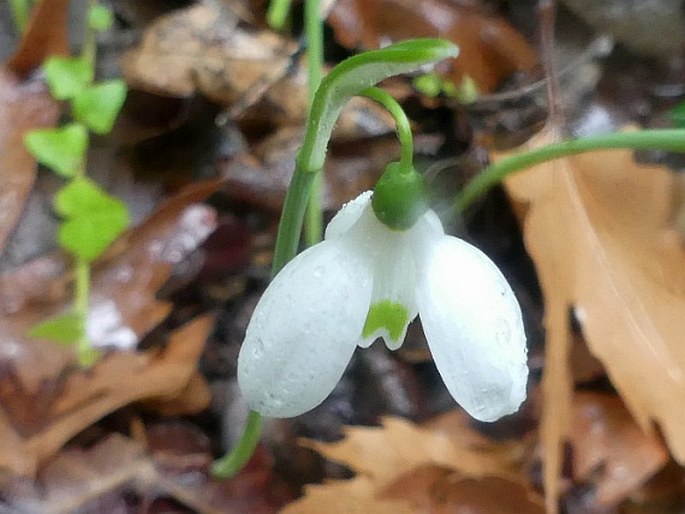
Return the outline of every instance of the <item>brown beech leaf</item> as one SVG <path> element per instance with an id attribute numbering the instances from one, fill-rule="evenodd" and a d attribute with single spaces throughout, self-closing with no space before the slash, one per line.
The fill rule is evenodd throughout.
<path id="1" fill-rule="evenodd" d="M 281 514 L 319 514 L 323 513 L 338 514 L 413 514 L 417 512 L 407 502 L 395 500 L 379 499 L 376 494 L 377 490 L 371 479 L 364 476 L 358 476 L 350 480 L 330 481 L 320 485 L 306 485 L 304 497 L 291 503 L 282 510 Z"/>
<path id="2" fill-rule="evenodd" d="M 24 147 L 23 138 L 28 131 L 39 128 L 45 128 L 55 125 L 60 114 L 59 104 L 53 99 L 45 86 L 35 81 L 21 81 L 11 72 L 4 68 L 0 68 L 0 142 L 0 253 L 4 250 L 6 241 L 20 218 L 25 202 L 34 182 L 36 170 L 36 162 Z"/>
<path id="3" fill-rule="evenodd" d="M 513 199 L 525 213 L 524 232 L 526 246 L 536 266 L 545 297 L 547 343 L 543 383 L 544 403 L 541 435 L 545 451 L 545 483 L 550 513 L 555 509 L 563 440 L 570 426 L 572 381 L 568 364 L 570 341 L 568 313 L 573 308 L 591 351 L 602 363 L 629 410 L 643 429 L 650 432 L 653 423 L 658 424 L 674 457 L 681 463 L 685 462 L 685 370 L 685 249 L 681 235 L 671 227 L 672 195 L 675 183 L 674 174 L 661 167 L 637 165 L 630 151 L 604 151 L 589 153 L 540 165 L 509 177 L 505 183 Z M 527 143 L 527 148 L 544 143 L 545 135 Z"/>
<path id="4" fill-rule="evenodd" d="M 487 476 L 481 477 L 465 477 L 449 469 L 433 465 L 420 466 L 409 473 L 402 475 L 384 489 L 378 496 L 383 499 L 406 500 L 413 506 L 412 512 L 426 514 L 446 514 L 464 512 L 471 514 L 544 514 L 543 499 L 529 487 L 520 481 L 507 478 Z"/>
<path id="5" fill-rule="evenodd" d="M 433 464 L 459 471 L 467 476 L 500 475 L 506 476 L 514 473 L 522 453 L 521 445 L 511 446 L 491 441 L 469 428 L 465 414 L 458 410 L 442 416 L 425 426 L 419 426 L 403 419 L 387 417 L 382 420 L 383 425 L 378 427 L 346 427 L 344 431 L 345 437 L 341 441 L 329 443 L 307 440 L 302 443 L 329 459 L 346 465 L 356 472 L 371 478 L 377 487 L 382 488 L 404 473 L 426 464 Z"/>
<path id="6" fill-rule="evenodd" d="M 619 398 L 614 395 L 600 393 L 578 392 L 574 398 L 573 424 L 569 435 L 574 451 L 573 465 L 574 479 L 579 480 L 590 480 L 596 484 L 596 500 L 601 504 L 615 504 L 622 500 L 664 466 L 668 460 L 668 453 L 659 439 L 651 435 L 647 435 L 637 426 Z"/>
<path id="7" fill-rule="evenodd" d="M 123 56 L 122 65 L 123 73 L 131 87 L 171 96 L 188 97 L 199 91 L 211 99 L 223 105 L 232 105 L 239 102 L 249 106 L 260 97 L 268 87 L 285 74 L 296 48 L 296 44 L 268 31 L 246 31 L 238 26 L 237 19 L 218 3 L 213 2 L 195 5 L 161 17 L 148 29 L 140 45 Z"/>
<path id="8" fill-rule="evenodd" d="M 273 480 L 269 462 L 264 459 L 253 459 L 250 467 L 233 479 L 220 482 L 208 480 L 205 472 L 211 463 L 212 456 L 205 444 L 191 431 L 177 426 L 164 431 L 157 427 L 147 433 L 152 447 L 147 448 L 142 444 L 119 434 L 112 434 L 89 449 L 66 448 L 41 470 L 35 479 L 19 477 L 4 481 L 0 489 L 0 512 L 55 514 L 66 514 L 78 512 L 161 512 L 154 508 L 156 502 L 172 501 L 183 506 L 178 512 L 190 511 L 206 514 L 275 514 L 288 496 L 279 483 Z"/>
<path id="9" fill-rule="evenodd" d="M 149 398 L 163 412 L 195 412 L 205 407 L 209 397 L 206 386 L 195 370 L 211 322 L 210 318 L 201 318 L 175 332 L 162 353 L 113 352 L 89 371 L 75 370 L 73 350 L 48 341 L 30 339 L 25 335 L 32 325 L 64 310 L 71 300 L 67 286 L 66 265 L 58 258 L 46 257 L 30 263 L 7 275 L 0 276 L 0 447 L 0 466 L 19 474 L 32 474 L 37 462 L 56 452 L 65 441 L 101 417 L 131 402 Z M 157 291 L 169 276 L 175 263 L 197 247 L 215 226 L 214 210 L 197 204 L 218 188 L 217 180 L 192 185 L 165 202 L 144 222 L 123 235 L 95 266 L 92 281 L 92 302 L 89 322 L 96 327 L 91 339 L 107 344 L 120 343 L 134 344 L 167 317 L 171 304 L 156 298 Z"/>
<path id="10" fill-rule="evenodd" d="M 442 37 L 450 40 L 460 47 L 459 57 L 451 62 L 448 76 L 459 85 L 465 75 L 474 79 L 481 92 L 491 92 L 501 80 L 516 71 L 529 71 L 536 66 L 537 60 L 534 50 L 518 32 L 501 17 L 489 15 L 476 5 L 465 5 L 443 0 L 338 0 L 332 12 L 329 21 L 339 42 L 346 47 L 378 48 L 388 42 L 420 37 Z"/>
<path id="11" fill-rule="evenodd" d="M 23 78 L 36 68 L 41 65 L 44 59 L 51 55 L 69 55 L 69 45 L 67 31 L 67 20 L 69 0 L 41 0 L 32 8 L 30 20 L 20 42 L 19 47 L 7 63 L 7 67 L 18 75 Z"/>
<path id="12" fill-rule="evenodd" d="M 213 324 L 212 317 L 200 317 L 181 327 L 172 333 L 165 349 L 161 352 L 151 351 L 145 353 L 115 352 L 107 356 L 90 370 L 70 373 L 58 391 L 53 391 L 51 402 L 40 402 L 32 408 L 40 407 L 40 423 L 29 427 L 17 425 L 14 419 L 0 411 L 0 469 L 8 470 L 17 475 L 29 475 L 34 473 L 38 463 L 52 456 L 72 437 L 104 416 L 130 403 L 144 399 L 164 397 L 169 398 L 175 394 L 181 394 L 195 373 L 198 360 L 204 347 L 205 340 Z M 31 401 L 31 397 L 23 397 L 23 401 Z"/>

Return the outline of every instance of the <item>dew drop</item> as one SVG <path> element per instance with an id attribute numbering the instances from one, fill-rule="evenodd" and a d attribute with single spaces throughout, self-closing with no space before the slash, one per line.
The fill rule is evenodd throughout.
<path id="1" fill-rule="evenodd" d="M 318 279 L 321 279 L 324 275 L 326 270 L 324 266 L 320 265 L 314 269 L 314 277 Z"/>
<path id="2" fill-rule="evenodd" d="M 497 323 L 497 327 L 496 338 L 497 342 L 500 347 L 506 347 L 510 344 L 511 338 L 511 328 L 509 322 L 505 319 L 500 319 Z"/>
<path id="3" fill-rule="evenodd" d="M 264 344 L 262 340 L 258 339 L 255 347 L 253 350 L 253 357 L 260 359 L 264 352 Z"/>

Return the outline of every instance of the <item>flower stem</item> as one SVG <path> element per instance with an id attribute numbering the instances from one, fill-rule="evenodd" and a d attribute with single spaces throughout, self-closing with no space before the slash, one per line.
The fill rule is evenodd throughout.
<path id="1" fill-rule="evenodd" d="M 455 199 L 454 209 L 459 212 L 463 211 L 477 198 L 510 174 L 541 163 L 562 157 L 590 151 L 608 149 L 661 150 L 679 152 L 685 152 L 685 129 L 666 129 L 662 130 L 642 130 L 630 132 L 620 132 L 568 140 L 527 151 L 505 158 L 485 168 L 482 173 L 471 180 Z"/>
<path id="2" fill-rule="evenodd" d="M 224 479 L 231 477 L 241 470 L 251 457 L 255 450 L 260 438 L 262 422 L 262 418 L 260 414 L 254 411 L 250 411 L 248 415 L 246 426 L 241 438 L 231 453 L 214 462 L 212 468 L 212 475 L 216 478 Z"/>
<path id="3" fill-rule="evenodd" d="M 321 82 L 323 71 L 323 28 L 319 10 L 319 0 L 305 0 L 304 12 L 307 47 L 308 93 L 308 103 L 310 110 L 317 90 Z M 311 246 L 321 241 L 323 230 L 323 210 L 321 202 L 323 179 L 323 174 L 318 174 L 312 184 L 311 191 L 309 197 L 304 229 L 305 234 L 304 238 L 307 246 Z"/>
<path id="4" fill-rule="evenodd" d="M 272 0 L 269 5 L 266 17 L 268 25 L 275 30 L 281 30 L 285 24 L 290 8 L 291 0 Z"/>
<path id="5" fill-rule="evenodd" d="M 372 87 L 364 90 L 362 94 L 382 105 L 393 117 L 396 124 L 396 130 L 399 141 L 401 145 L 401 156 L 400 161 L 401 169 L 411 169 L 413 160 L 413 138 L 410 123 L 403 109 L 394 97 L 381 88 L 376 87 Z"/>
<path id="6" fill-rule="evenodd" d="M 96 31 L 91 26 L 89 22 L 89 13 L 97 3 L 97 0 L 88 0 L 86 9 L 83 45 L 81 53 L 82 58 L 88 62 L 91 66 L 95 67 L 96 53 Z"/>
<path id="7" fill-rule="evenodd" d="M 11 0 L 10 5 L 13 21 L 16 29 L 18 33 L 23 33 L 28 23 L 32 6 L 32 0 Z"/>

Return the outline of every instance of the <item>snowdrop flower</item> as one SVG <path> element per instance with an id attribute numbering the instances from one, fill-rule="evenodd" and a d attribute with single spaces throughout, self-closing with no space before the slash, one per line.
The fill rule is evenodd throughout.
<path id="1" fill-rule="evenodd" d="M 391 351 L 401 346 L 409 323 L 419 314 L 436 365 L 451 395 L 474 419 L 492 421 L 516 411 L 525 398 L 527 375 L 525 336 L 520 308 L 510 287 L 497 267 L 479 250 L 458 238 L 446 235 L 438 218 L 432 210 L 425 210 L 397 231 L 380 221 L 369 190 L 344 206 L 327 227 L 324 241 L 306 250 L 288 263 L 270 284 L 255 309 L 238 360 L 238 384 L 249 406 L 265 416 L 280 417 L 297 416 L 317 406 L 330 394 L 349 363 L 356 346 L 367 347 L 380 336 Z"/>

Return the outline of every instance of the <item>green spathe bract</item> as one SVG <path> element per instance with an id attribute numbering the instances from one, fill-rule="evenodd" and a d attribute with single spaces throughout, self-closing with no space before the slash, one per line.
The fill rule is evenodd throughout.
<path id="1" fill-rule="evenodd" d="M 26 147 L 36 160 L 54 171 L 59 175 L 66 178 L 74 177 L 78 173 L 83 170 L 88 141 L 88 131 L 82 124 L 75 123 L 66 125 L 60 128 L 46 129 L 37 129 L 30 132 L 25 136 L 24 141 Z"/>
<path id="2" fill-rule="evenodd" d="M 65 220 L 60 227 L 58 237 L 60 245 L 74 255 L 89 262 L 97 258 L 125 229 L 129 223 L 129 215 L 124 203 L 108 194 L 92 181 L 86 178 L 76 178 L 60 190 L 55 197 L 54 203 L 55 209 Z"/>

